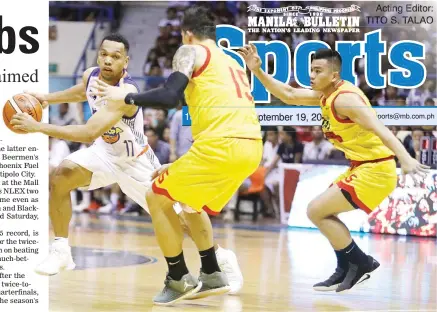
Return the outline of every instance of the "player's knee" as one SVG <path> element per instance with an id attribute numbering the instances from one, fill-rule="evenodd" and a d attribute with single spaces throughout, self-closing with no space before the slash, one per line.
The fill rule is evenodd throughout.
<path id="1" fill-rule="evenodd" d="M 50 177 L 49 182 L 50 192 L 53 193 L 68 192 L 72 190 L 70 186 L 72 181 L 70 180 L 73 178 L 74 168 L 73 168 L 66 163 L 62 162 L 53 172 Z"/>
<path id="2" fill-rule="evenodd" d="M 313 199 L 309 204 L 307 210 L 307 215 L 309 219 L 313 222 L 317 222 L 321 217 L 321 212 L 323 208 L 321 202 L 317 199 Z"/>

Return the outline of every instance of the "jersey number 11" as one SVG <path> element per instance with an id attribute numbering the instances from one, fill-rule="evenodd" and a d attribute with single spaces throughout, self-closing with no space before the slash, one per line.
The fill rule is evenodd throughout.
<path id="1" fill-rule="evenodd" d="M 127 155 L 128 157 L 132 157 L 134 156 L 134 152 L 133 141 L 131 140 L 124 140 L 123 144 L 124 142 L 126 146 Z"/>

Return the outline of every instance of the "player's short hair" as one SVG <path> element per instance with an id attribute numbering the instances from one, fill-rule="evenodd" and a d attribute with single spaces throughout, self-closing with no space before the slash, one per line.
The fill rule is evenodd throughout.
<path id="1" fill-rule="evenodd" d="M 320 59 L 325 59 L 327 60 L 336 66 L 338 70 L 340 70 L 342 65 L 342 60 L 341 56 L 337 51 L 329 49 L 330 48 L 324 48 L 317 50 L 311 57 L 311 61 L 317 60 Z"/>
<path id="2" fill-rule="evenodd" d="M 216 36 L 216 30 L 215 19 L 213 15 L 209 9 L 203 6 L 194 6 L 189 8 L 185 11 L 181 26 L 182 31 L 189 31 L 193 33 L 198 39 L 211 39 L 215 40 Z"/>
<path id="3" fill-rule="evenodd" d="M 128 41 L 125 37 L 118 33 L 113 33 L 106 36 L 102 39 L 101 43 L 102 45 L 105 40 L 110 41 L 112 41 L 122 43 L 124 46 L 126 53 L 128 53 L 130 46 Z"/>

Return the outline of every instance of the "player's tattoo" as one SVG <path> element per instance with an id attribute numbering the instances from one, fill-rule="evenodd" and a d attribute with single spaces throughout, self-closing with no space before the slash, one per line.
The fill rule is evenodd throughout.
<path id="1" fill-rule="evenodd" d="M 186 45 L 182 45 L 177 51 L 174 56 L 172 64 L 173 70 L 174 72 L 178 71 L 184 74 L 189 78 L 191 78 L 194 69 L 196 54 L 195 48 L 191 46 Z"/>

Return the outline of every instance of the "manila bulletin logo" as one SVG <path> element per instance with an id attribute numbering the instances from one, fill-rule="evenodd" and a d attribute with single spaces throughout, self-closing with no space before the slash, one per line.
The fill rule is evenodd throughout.
<path id="1" fill-rule="evenodd" d="M 359 32 L 360 22 L 360 7 L 356 5 L 351 5 L 345 8 L 332 8 L 317 6 L 307 6 L 304 8 L 300 6 L 292 6 L 277 8 L 261 8 L 256 5 L 250 5 L 247 12 L 254 12 L 258 15 L 248 16 L 248 32 L 257 33 L 312 33 L 327 32 L 344 33 Z M 345 14 L 355 13 L 353 16 L 345 16 Z"/>
<path id="2" fill-rule="evenodd" d="M 119 141 L 120 139 L 120 133 L 124 132 L 123 131 L 121 128 L 117 127 L 112 127 L 112 128 L 102 135 L 102 137 L 103 141 L 109 144 L 113 144 Z"/>

